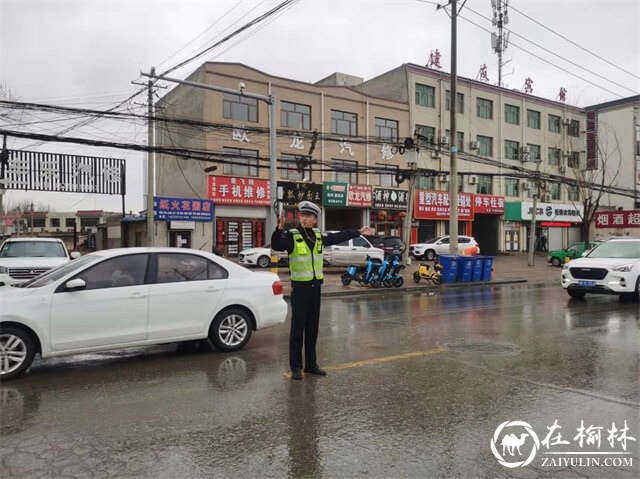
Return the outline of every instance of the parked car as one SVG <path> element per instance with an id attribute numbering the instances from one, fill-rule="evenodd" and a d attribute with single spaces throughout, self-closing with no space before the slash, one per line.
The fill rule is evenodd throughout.
<path id="1" fill-rule="evenodd" d="M 276 254 L 278 257 L 278 263 L 288 263 L 288 256 L 287 252 L 276 252 L 271 249 L 269 243 L 264 247 L 260 247 L 250 248 L 240 251 L 239 256 L 239 263 L 246 266 L 256 266 L 262 268 L 268 268 L 271 262 L 271 255 Z"/>
<path id="2" fill-rule="evenodd" d="M 69 252 L 61 239 L 46 237 L 16 237 L 6 239 L 0 247 L 0 286 L 11 286 L 33 278 L 59 265 L 81 256 L 79 252 Z"/>
<path id="3" fill-rule="evenodd" d="M 384 250 L 373 246 L 364 236 L 359 236 L 338 244 L 325 247 L 323 253 L 325 264 L 334 266 L 351 265 L 365 265 L 368 257 L 382 261 L 384 260 Z"/>
<path id="4" fill-rule="evenodd" d="M 431 239 L 423 243 L 410 244 L 409 249 L 409 254 L 417 259 L 424 259 L 431 261 L 438 255 L 449 254 L 450 238 L 449 234 Z M 466 249 L 476 247 L 475 254 L 480 254 L 480 247 L 474 237 L 463 235 L 458 235 L 458 242 L 457 253 L 460 254 Z"/>
<path id="5" fill-rule="evenodd" d="M 375 247 L 380 248 L 384 250 L 385 254 L 390 255 L 396 255 L 401 256 L 406 248 L 405 244 L 400 237 L 396 236 L 365 235 L 364 237 Z"/>
<path id="6" fill-rule="evenodd" d="M 62 265 L 34 279 L 14 287 L 0 288 L 0 380 L 15 378 L 26 372 L 37 354 L 44 358 L 128 347 L 207 339 L 220 351 L 235 351 L 245 347 L 253 331 L 285 322 L 288 306 L 283 297 L 283 285 L 277 275 L 271 272 L 255 272 L 208 252 L 183 248 L 145 248 L 114 249 L 98 251 Z"/>
<path id="7" fill-rule="evenodd" d="M 587 294 L 606 294 L 634 296 L 640 300 L 640 238 L 622 237 L 610 239 L 601 243 L 596 247 L 587 252 L 585 256 L 572 260 L 564 265 L 561 274 L 561 282 L 562 286 L 572 298 L 582 298 Z"/>
<path id="8" fill-rule="evenodd" d="M 580 257 L 585 251 L 585 242 L 581 242 L 572 245 L 568 247 L 561 250 L 557 250 L 549 252 L 547 256 L 548 262 L 555 266 L 561 266 L 569 260 Z M 590 246 L 589 250 L 590 249 L 597 245 L 599 241 L 589 242 Z"/>

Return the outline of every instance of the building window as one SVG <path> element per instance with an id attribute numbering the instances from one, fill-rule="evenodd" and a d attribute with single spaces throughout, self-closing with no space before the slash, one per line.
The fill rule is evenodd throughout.
<path id="1" fill-rule="evenodd" d="M 46 218 L 36 218 L 28 216 L 28 224 L 29 224 L 33 227 L 40 228 L 44 228 L 45 226 Z"/>
<path id="2" fill-rule="evenodd" d="M 227 93 L 223 93 L 223 117 L 229 119 L 240 121 L 258 122 L 258 110 L 257 99 L 249 98 L 243 96 Z"/>
<path id="3" fill-rule="evenodd" d="M 428 148 L 432 146 L 436 143 L 435 138 L 436 131 L 434 127 L 432 127 L 421 125 L 416 125 L 415 132 L 417 136 L 417 143 L 419 147 L 424 148 Z"/>
<path id="4" fill-rule="evenodd" d="M 504 158 L 511 160 L 519 160 L 519 142 L 509 140 L 505 140 L 504 144 L 505 146 L 505 151 Z"/>
<path id="5" fill-rule="evenodd" d="M 357 184 L 358 182 L 357 168 L 358 164 L 356 161 L 346 160 L 331 160 L 332 177 L 331 181 L 336 182 L 353 184 Z"/>
<path id="6" fill-rule="evenodd" d="M 476 192 L 479 194 L 492 194 L 493 190 L 492 189 L 492 177 L 489 175 L 478 175 L 478 183 Z"/>
<path id="7" fill-rule="evenodd" d="M 529 152 L 529 160 L 532 161 L 537 161 L 541 160 L 541 149 L 540 145 L 530 144 L 528 144 Z"/>
<path id="8" fill-rule="evenodd" d="M 418 176 L 416 183 L 416 189 L 437 190 L 436 183 L 436 176 Z"/>
<path id="9" fill-rule="evenodd" d="M 557 148 L 548 147 L 548 161 L 549 165 L 554 166 L 559 166 L 560 162 L 561 150 Z"/>
<path id="10" fill-rule="evenodd" d="M 528 128 L 537 129 L 541 129 L 541 113 L 537 111 L 527 109 L 527 124 Z"/>
<path id="11" fill-rule="evenodd" d="M 345 112 L 335 110 L 331 110 L 331 133 L 343 136 L 357 136 L 357 114 Z"/>
<path id="12" fill-rule="evenodd" d="M 505 122 L 510 124 L 519 125 L 520 123 L 520 108 L 517 106 L 505 104 L 505 112 L 504 110 L 505 118 Z"/>
<path id="13" fill-rule="evenodd" d="M 399 170 L 398 166 L 376 163 L 375 166 L 375 186 L 396 187 L 397 185 L 395 178 Z"/>
<path id="14" fill-rule="evenodd" d="M 520 197 L 520 180 L 516 178 L 505 178 L 504 182 L 505 186 L 505 192 L 506 196 L 515 197 Z"/>
<path id="15" fill-rule="evenodd" d="M 568 200 L 571 201 L 580 201 L 579 194 L 579 190 L 578 186 L 574 185 L 568 185 L 567 188 L 568 196 Z"/>
<path id="16" fill-rule="evenodd" d="M 561 119 L 559 116 L 550 114 L 548 116 L 548 128 L 549 132 L 554 133 L 560 133 L 561 131 Z"/>
<path id="17" fill-rule="evenodd" d="M 224 174 L 228 175 L 250 177 L 258 177 L 258 150 L 251 150 L 234 148 L 224 147 L 223 152 L 225 156 L 225 162 L 223 170 Z"/>
<path id="18" fill-rule="evenodd" d="M 579 169 L 580 167 L 580 159 L 579 152 L 571 152 L 568 158 L 567 166 L 570 168 Z"/>
<path id="19" fill-rule="evenodd" d="M 398 122 L 399 121 L 375 117 L 375 136 L 377 140 L 385 142 L 394 143 L 398 143 Z"/>
<path id="20" fill-rule="evenodd" d="M 487 119 L 493 119 L 493 101 L 491 100 L 481 98 L 477 98 L 477 117 Z"/>
<path id="21" fill-rule="evenodd" d="M 488 136 L 476 135 L 476 139 L 479 145 L 478 154 L 482 156 L 493 156 L 493 138 Z"/>
<path id="22" fill-rule="evenodd" d="M 80 225 L 81 229 L 84 229 L 94 227 L 98 225 L 99 219 L 100 218 L 80 218 Z"/>
<path id="23" fill-rule="evenodd" d="M 457 131 L 457 135 L 456 142 L 457 151 L 459 152 L 463 152 L 465 151 L 464 138 L 464 132 Z M 446 130 L 447 143 L 450 144 L 451 138 L 450 134 L 450 130 Z"/>
<path id="24" fill-rule="evenodd" d="M 416 83 L 415 101 L 416 105 L 418 105 L 426 107 L 435 108 L 435 88 L 431 86 Z"/>
<path id="25" fill-rule="evenodd" d="M 52 228 L 59 228 L 60 226 L 60 218 L 50 218 L 50 224 Z"/>
<path id="26" fill-rule="evenodd" d="M 580 133 L 580 122 L 577 120 L 571 120 L 568 129 L 568 133 L 567 131 L 568 136 L 577 137 L 579 137 Z"/>
<path id="27" fill-rule="evenodd" d="M 551 198 L 554 200 L 560 200 L 561 198 L 561 187 L 560 183 L 552 182 L 551 183 L 547 183 L 547 187 L 549 188 L 549 192 L 551 193 Z"/>
<path id="28" fill-rule="evenodd" d="M 287 128 L 299 130 L 311 130 L 311 107 L 307 105 L 292 103 L 284 101 L 281 101 L 281 126 Z"/>
<path id="29" fill-rule="evenodd" d="M 456 104 L 456 113 L 463 114 L 464 112 L 464 94 L 456 92 L 457 103 Z M 445 96 L 445 110 L 450 112 L 450 100 L 451 94 L 450 90 L 447 90 Z"/>
<path id="30" fill-rule="evenodd" d="M 65 218 L 65 227 L 68 228 L 74 228 L 76 225 L 76 219 L 74 218 Z"/>
<path id="31" fill-rule="evenodd" d="M 280 166 L 281 178 L 284 179 L 294 181 L 301 181 L 304 179 L 311 179 L 311 157 L 298 155 L 282 154 L 280 158 L 281 168 Z M 297 171 L 300 161 L 304 161 L 307 166 L 304 167 L 304 171 Z"/>

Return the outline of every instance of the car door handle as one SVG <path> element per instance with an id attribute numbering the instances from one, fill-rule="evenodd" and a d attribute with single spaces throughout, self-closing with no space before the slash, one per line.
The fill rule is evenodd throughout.
<path id="1" fill-rule="evenodd" d="M 205 288 L 205 291 L 210 292 L 214 292 L 219 290 L 219 288 L 212 286 L 208 286 L 210 287 Z"/>
<path id="2" fill-rule="evenodd" d="M 136 292 L 137 293 L 132 293 L 129 297 L 132 299 L 141 299 L 146 297 L 146 293 Z"/>

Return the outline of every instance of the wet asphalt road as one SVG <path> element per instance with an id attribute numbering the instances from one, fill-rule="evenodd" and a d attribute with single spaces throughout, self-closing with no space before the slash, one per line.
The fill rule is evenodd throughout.
<path id="1" fill-rule="evenodd" d="M 560 288 L 519 285 L 424 293 L 324 298 L 318 358 L 329 374 L 327 378 L 308 376 L 302 381 L 292 381 L 286 376 L 288 324 L 256 333 L 245 350 L 231 354 L 212 352 L 204 347 L 175 345 L 88 355 L 37 362 L 27 379 L 1 384 L 1 477 L 8 477 L 281 478 L 522 477 L 638 478 L 638 441 L 640 434 L 640 305 L 607 297 L 571 302 Z M 556 420 L 558 425 L 544 447 L 544 440 Z M 526 467 L 504 467 L 525 461 L 531 457 Z"/>

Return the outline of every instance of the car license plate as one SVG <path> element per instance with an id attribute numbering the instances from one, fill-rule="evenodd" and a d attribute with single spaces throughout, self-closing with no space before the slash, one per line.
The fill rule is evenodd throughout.
<path id="1" fill-rule="evenodd" d="M 578 282 L 579 286 L 586 287 L 595 287 L 596 283 L 596 281 L 592 281 L 580 280 Z"/>

